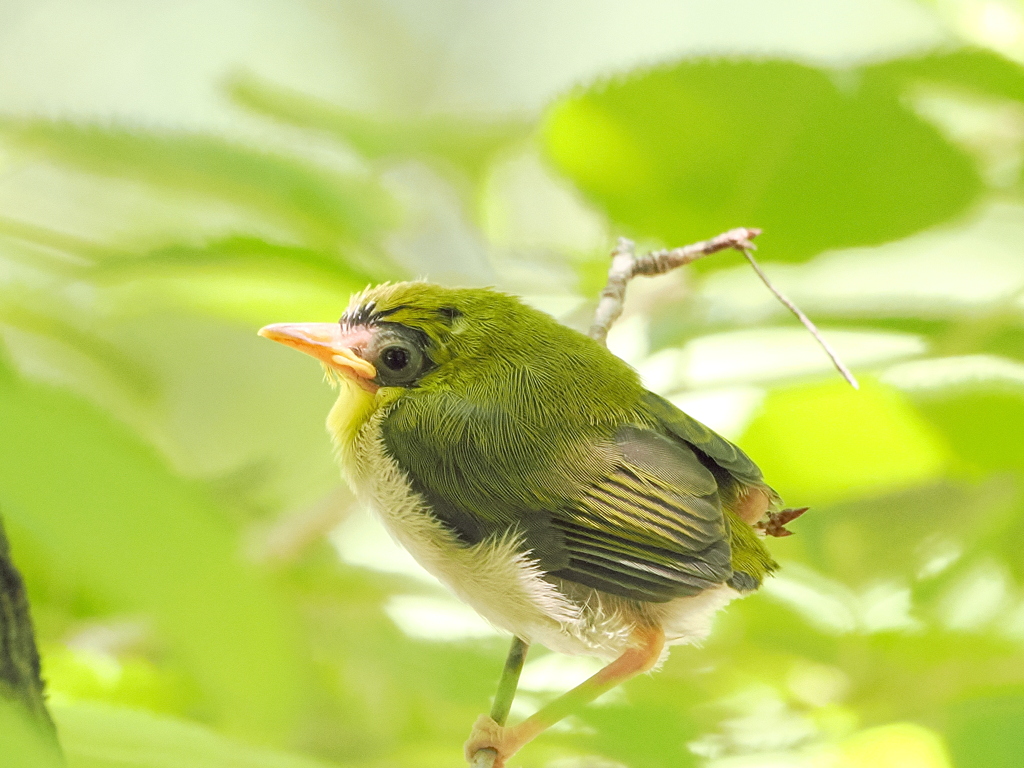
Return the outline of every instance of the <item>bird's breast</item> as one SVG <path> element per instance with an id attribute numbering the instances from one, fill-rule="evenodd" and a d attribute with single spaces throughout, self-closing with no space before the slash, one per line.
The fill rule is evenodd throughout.
<path id="1" fill-rule="evenodd" d="M 358 428 L 349 444 L 339 447 L 339 457 L 348 480 L 359 498 L 375 511 L 392 537 L 426 569 L 491 623 L 530 641 L 559 636 L 569 637 L 565 632 L 580 621 L 581 609 L 548 582 L 534 560 L 523 549 L 518 535 L 513 531 L 470 545 L 464 543 L 434 515 L 425 499 L 413 490 L 407 474 L 387 452 L 381 432 L 382 413 L 375 413 Z M 332 421 L 338 423 L 343 418 L 332 411 Z"/>

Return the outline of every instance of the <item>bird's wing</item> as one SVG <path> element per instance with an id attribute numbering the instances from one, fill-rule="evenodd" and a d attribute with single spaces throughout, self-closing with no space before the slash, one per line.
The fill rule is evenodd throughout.
<path id="1" fill-rule="evenodd" d="M 737 482 L 743 486 L 766 487 L 761 471 L 753 461 L 739 448 L 678 408 L 667 400 L 651 392 L 645 392 L 643 399 L 644 405 L 665 431 L 705 456 L 723 472 L 714 472 L 720 483 Z"/>
<path id="2" fill-rule="evenodd" d="M 513 421 L 488 405 L 462 402 L 451 408 L 442 408 L 444 428 L 423 423 L 425 418 L 439 418 L 436 406 L 428 417 L 412 408 L 396 409 L 381 425 L 387 449 L 437 516 L 469 544 L 514 530 L 522 535 L 522 544 L 550 576 L 639 600 L 657 602 L 699 593 L 731 578 L 729 529 L 721 506 L 715 477 L 686 443 L 639 425 L 623 426 L 610 435 L 573 438 L 568 443 L 553 446 L 529 437 Z"/>
<path id="3" fill-rule="evenodd" d="M 691 449 L 653 431 L 635 426 L 621 427 L 614 436 L 616 464 L 606 475 L 580 486 L 578 496 L 553 512 L 550 524 L 561 540 L 565 566 L 551 570 L 551 575 L 635 599 L 658 602 L 703 591 L 730 578 L 732 572 L 728 531 L 713 475 L 700 462 Z"/>

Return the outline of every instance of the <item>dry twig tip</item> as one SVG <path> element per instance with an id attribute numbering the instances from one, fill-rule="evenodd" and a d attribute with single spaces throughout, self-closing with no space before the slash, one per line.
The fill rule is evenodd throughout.
<path id="1" fill-rule="evenodd" d="M 626 238 L 620 238 L 614 251 L 606 285 L 602 292 L 589 333 L 590 337 L 605 344 L 608 331 L 621 314 L 629 281 L 637 275 L 652 276 L 662 274 L 706 256 L 727 249 L 745 251 L 757 248 L 751 240 L 761 234 L 761 230 L 754 228 L 736 228 L 708 240 L 677 248 L 654 251 L 639 257 L 635 254 L 635 244 Z"/>
<path id="2" fill-rule="evenodd" d="M 835 367 L 848 383 L 855 389 L 859 389 L 859 384 L 856 378 L 840 359 L 837 354 L 824 338 L 816 326 L 798 307 L 775 287 L 760 267 L 749 250 L 743 249 L 744 255 L 764 284 L 783 305 L 795 315 L 817 341 L 829 357 Z"/>
<path id="3" fill-rule="evenodd" d="M 595 340 L 605 344 L 609 329 L 622 313 L 627 286 L 630 280 L 637 275 L 659 275 L 721 250 L 732 249 L 742 252 L 764 284 L 780 302 L 796 316 L 818 342 L 842 376 L 854 389 L 859 389 L 858 382 L 814 324 L 800 309 L 774 286 L 750 252 L 757 249 L 752 240 L 762 231 L 755 228 L 736 228 L 708 240 L 677 248 L 654 251 L 642 256 L 635 255 L 635 243 L 625 238 L 620 238 L 617 247 L 613 252 L 607 282 L 599 300 L 589 334 Z"/>

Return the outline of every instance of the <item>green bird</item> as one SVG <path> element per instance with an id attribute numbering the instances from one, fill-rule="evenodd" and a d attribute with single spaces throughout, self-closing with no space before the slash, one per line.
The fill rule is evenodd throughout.
<path id="1" fill-rule="evenodd" d="M 558 652 L 599 656 L 610 663 L 587 681 L 516 726 L 504 727 L 481 715 L 466 746 L 467 757 L 486 747 L 497 752 L 496 767 L 552 723 L 621 682 L 658 665 L 668 645 L 698 641 L 709 633 L 711 616 L 734 598 L 755 590 L 777 566 L 761 541 L 764 534 L 786 535 L 783 524 L 803 510 L 776 511 L 779 500 L 751 459 L 731 443 L 644 387 L 635 371 L 600 344 L 509 295 L 486 289 L 448 288 L 425 282 L 407 282 L 371 287 L 354 296 L 338 323 L 275 324 L 259 333 L 318 358 L 340 394 L 326 421 L 344 474 L 359 498 L 374 508 L 392 535 L 429 571 L 493 625 Z"/>

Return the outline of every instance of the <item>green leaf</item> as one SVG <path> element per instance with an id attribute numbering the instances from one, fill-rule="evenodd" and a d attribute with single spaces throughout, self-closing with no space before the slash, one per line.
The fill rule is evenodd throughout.
<path id="1" fill-rule="evenodd" d="M 629 703 L 593 705 L 580 712 L 579 716 L 593 730 L 586 735 L 563 736 L 561 740 L 584 747 L 592 745 L 597 753 L 627 765 L 648 768 L 683 768 L 697 764 L 697 759 L 687 745 L 700 734 L 690 710 L 702 703 L 702 692 L 678 679 L 653 679 L 645 676 L 629 682 L 626 687 Z"/>
<path id="2" fill-rule="evenodd" d="M 823 573 L 852 586 L 871 585 L 883 579 L 896 584 L 915 577 L 934 556 L 937 544 L 947 548 L 972 548 L 980 540 L 989 537 L 1015 507 L 1018 492 L 1010 478 L 997 476 L 979 484 L 944 480 L 894 492 L 868 496 L 838 503 L 817 505 L 793 527 L 800 535 L 771 544 L 772 551 L 780 558 L 798 558 Z"/>
<path id="3" fill-rule="evenodd" d="M 327 172 L 299 160 L 251 148 L 214 137 L 193 134 L 148 132 L 55 121 L 6 119 L 0 122 L 0 137 L 13 146 L 92 173 L 135 180 L 195 196 L 202 195 L 223 199 L 250 208 L 258 215 L 270 216 L 288 225 L 312 243 L 331 248 L 377 235 L 395 222 L 395 206 L 390 196 L 372 179 Z"/>
<path id="4" fill-rule="evenodd" d="M 466 119 L 444 115 L 424 118 L 375 118 L 284 88 L 269 84 L 253 76 L 235 78 L 229 90 L 235 101 L 250 109 L 291 125 L 324 131 L 345 141 L 364 156 L 372 159 L 416 156 L 442 160 L 461 168 L 475 177 L 481 174 L 496 154 L 511 143 L 525 139 L 532 129 L 532 124 L 522 120 L 491 121 Z"/>
<path id="5" fill-rule="evenodd" d="M 944 440 L 897 391 L 863 378 L 861 390 L 854 390 L 841 381 L 800 385 L 768 392 L 760 414 L 752 421 L 740 443 L 761 466 L 767 480 L 792 504 L 802 506 L 879 494 L 934 481 L 945 472 L 951 453 Z"/>
<path id="6" fill-rule="evenodd" d="M 214 241 L 201 246 L 176 244 L 145 253 L 110 255 L 85 274 L 100 283 L 107 291 L 106 298 L 121 311 L 132 313 L 150 312 L 156 307 L 184 308 L 190 311 L 258 325 L 276 317 L 335 320 L 347 303 L 351 293 L 383 277 L 398 277 L 393 270 L 383 269 L 372 275 L 328 252 L 271 242 L 255 237 L 236 236 Z"/>
<path id="7" fill-rule="evenodd" d="M 990 50 L 968 48 L 959 50 L 931 53 L 926 55 L 893 60 L 865 68 L 865 76 L 882 85 L 890 83 L 900 90 L 908 84 L 923 83 L 947 85 L 962 91 L 1024 101 L 1024 67 Z"/>
<path id="8" fill-rule="evenodd" d="M 70 768 L 330 768 L 328 763 L 301 756 L 268 750 L 225 737 L 195 723 L 128 709 L 96 704 L 74 704 L 53 707 Z"/>
<path id="9" fill-rule="evenodd" d="M 543 137 L 548 157 L 593 201 L 636 236 L 657 238 L 672 246 L 695 242 L 736 226 L 764 227 L 763 246 L 773 259 L 799 261 L 825 249 L 875 244 L 907 235 L 960 213 L 975 200 L 982 187 L 972 161 L 908 108 L 891 87 L 877 87 L 875 81 L 854 71 L 842 77 L 788 61 L 691 61 L 636 74 L 581 91 L 555 103 L 544 122 Z M 729 258 L 701 261 L 703 270 L 733 262 Z"/>
<path id="10" fill-rule="evenodd" d="M 947 727 L 950 748 L 957 766 L 977 766 L 987 768 L 1017 768 L 1024 753 L 1024 689 L 1016 688 L 975 696 L 953 704 L 948 711 L 949 723 Z"/>
<path id="11" fill-rule="evenodd" d="M 140 366 L 138 360 L 83 327 L 67 319 L 67 304 L 59 301 L 52 295 L 41 291 L 31 292 L 23 288 L 16 291 L 0 288 L 0 326 L 7 326 L 32 335 L 44 337 L 71 348 L 84 355 L 103 368 L 129 387 L 132 393 L 145 400 L 153 397 L 157 390 L 157 385 L 151 373 Z"/>
<path id="12" fill-rule="evenodd" d="M 953 768 L 945 744 L 939 735 L 931 730 L 913 723 L 904 722 L 890 724 L 861 731 L 841 743 L 839 753 L 832 764 L 839 768 L 859 768 L 866 765 L 875 768 Z"/>
<path id="13" fill-rule="evenodd" d="M 372 281 L 371 276 L 334 253 L 292 245 L 272 242 L 258 237 L 238 235 L 224 238 L 201 245 L 173 244 L 140 254 L 116 254 L 105 257 L 91 274 L 100 277 L 128 277 L 160 271 L 168 272 L 225 266 L 242 273 L 252 270 L 287 272 L 313 282 L 329 282 L 346 288 Z"/>
<path id="14" fill-rule="evenodd" d="M 54 742 L 52 727 L 48 732 L 30 717 L 20 703 L 0 696 L 0 764 L 7 768 L 64 768 L 64 762 Z"/>
<path id="15" fill-rule="evenodd" d="M 227 728 L 273 740 L 286 732 L 293 717 L 303 665 L 291 628 L 295 622 L 274 589 L 239 559 L 237 537 L 202 489 L 175 477 L 152 451 L 118 423 L 72 396 L 44 387 L 10 381 L 0 393 L 0 416 L 4 439 L 0 441 L 0 509 L 34 538 L 34 547 L 45 552 L 65 579 L 86 586 L 109 611 L 149 616 L 178 661 L 189 670 L 204 694 L 204 709 Z"/>
<path id="16" fill-rule="evenodd" d="M 82 265 L 83 260 L 89 262 L 102 254 L 103 248 L 97 243 L 61 232 L 50 227 L 31 224 L 21 220 L 0 216 L 0 234 L 3 238 L 3 259 L 27 264 L 37 269 L 44 268 L 49 274 L 64 275 L 76 272 Z"/>
<path id="17" fill-rule="evenodd" d="M 963 379 L 959 382 L 919 393 L 916 399 L 922 411 L 945 436 L 966 466 L 976 471 L 1024 470 L 1024 442 L 1020 439 L 1024 431 L 1024 378 L 1016 382 L 994 380 L 986 381 L 980 378 L 973 381 Z M 971 358 L 964 358 L 964 367 L 967 371 Z M 1019 370 L 1024 374 L 1024 365 L 1018 365 Z"/>

